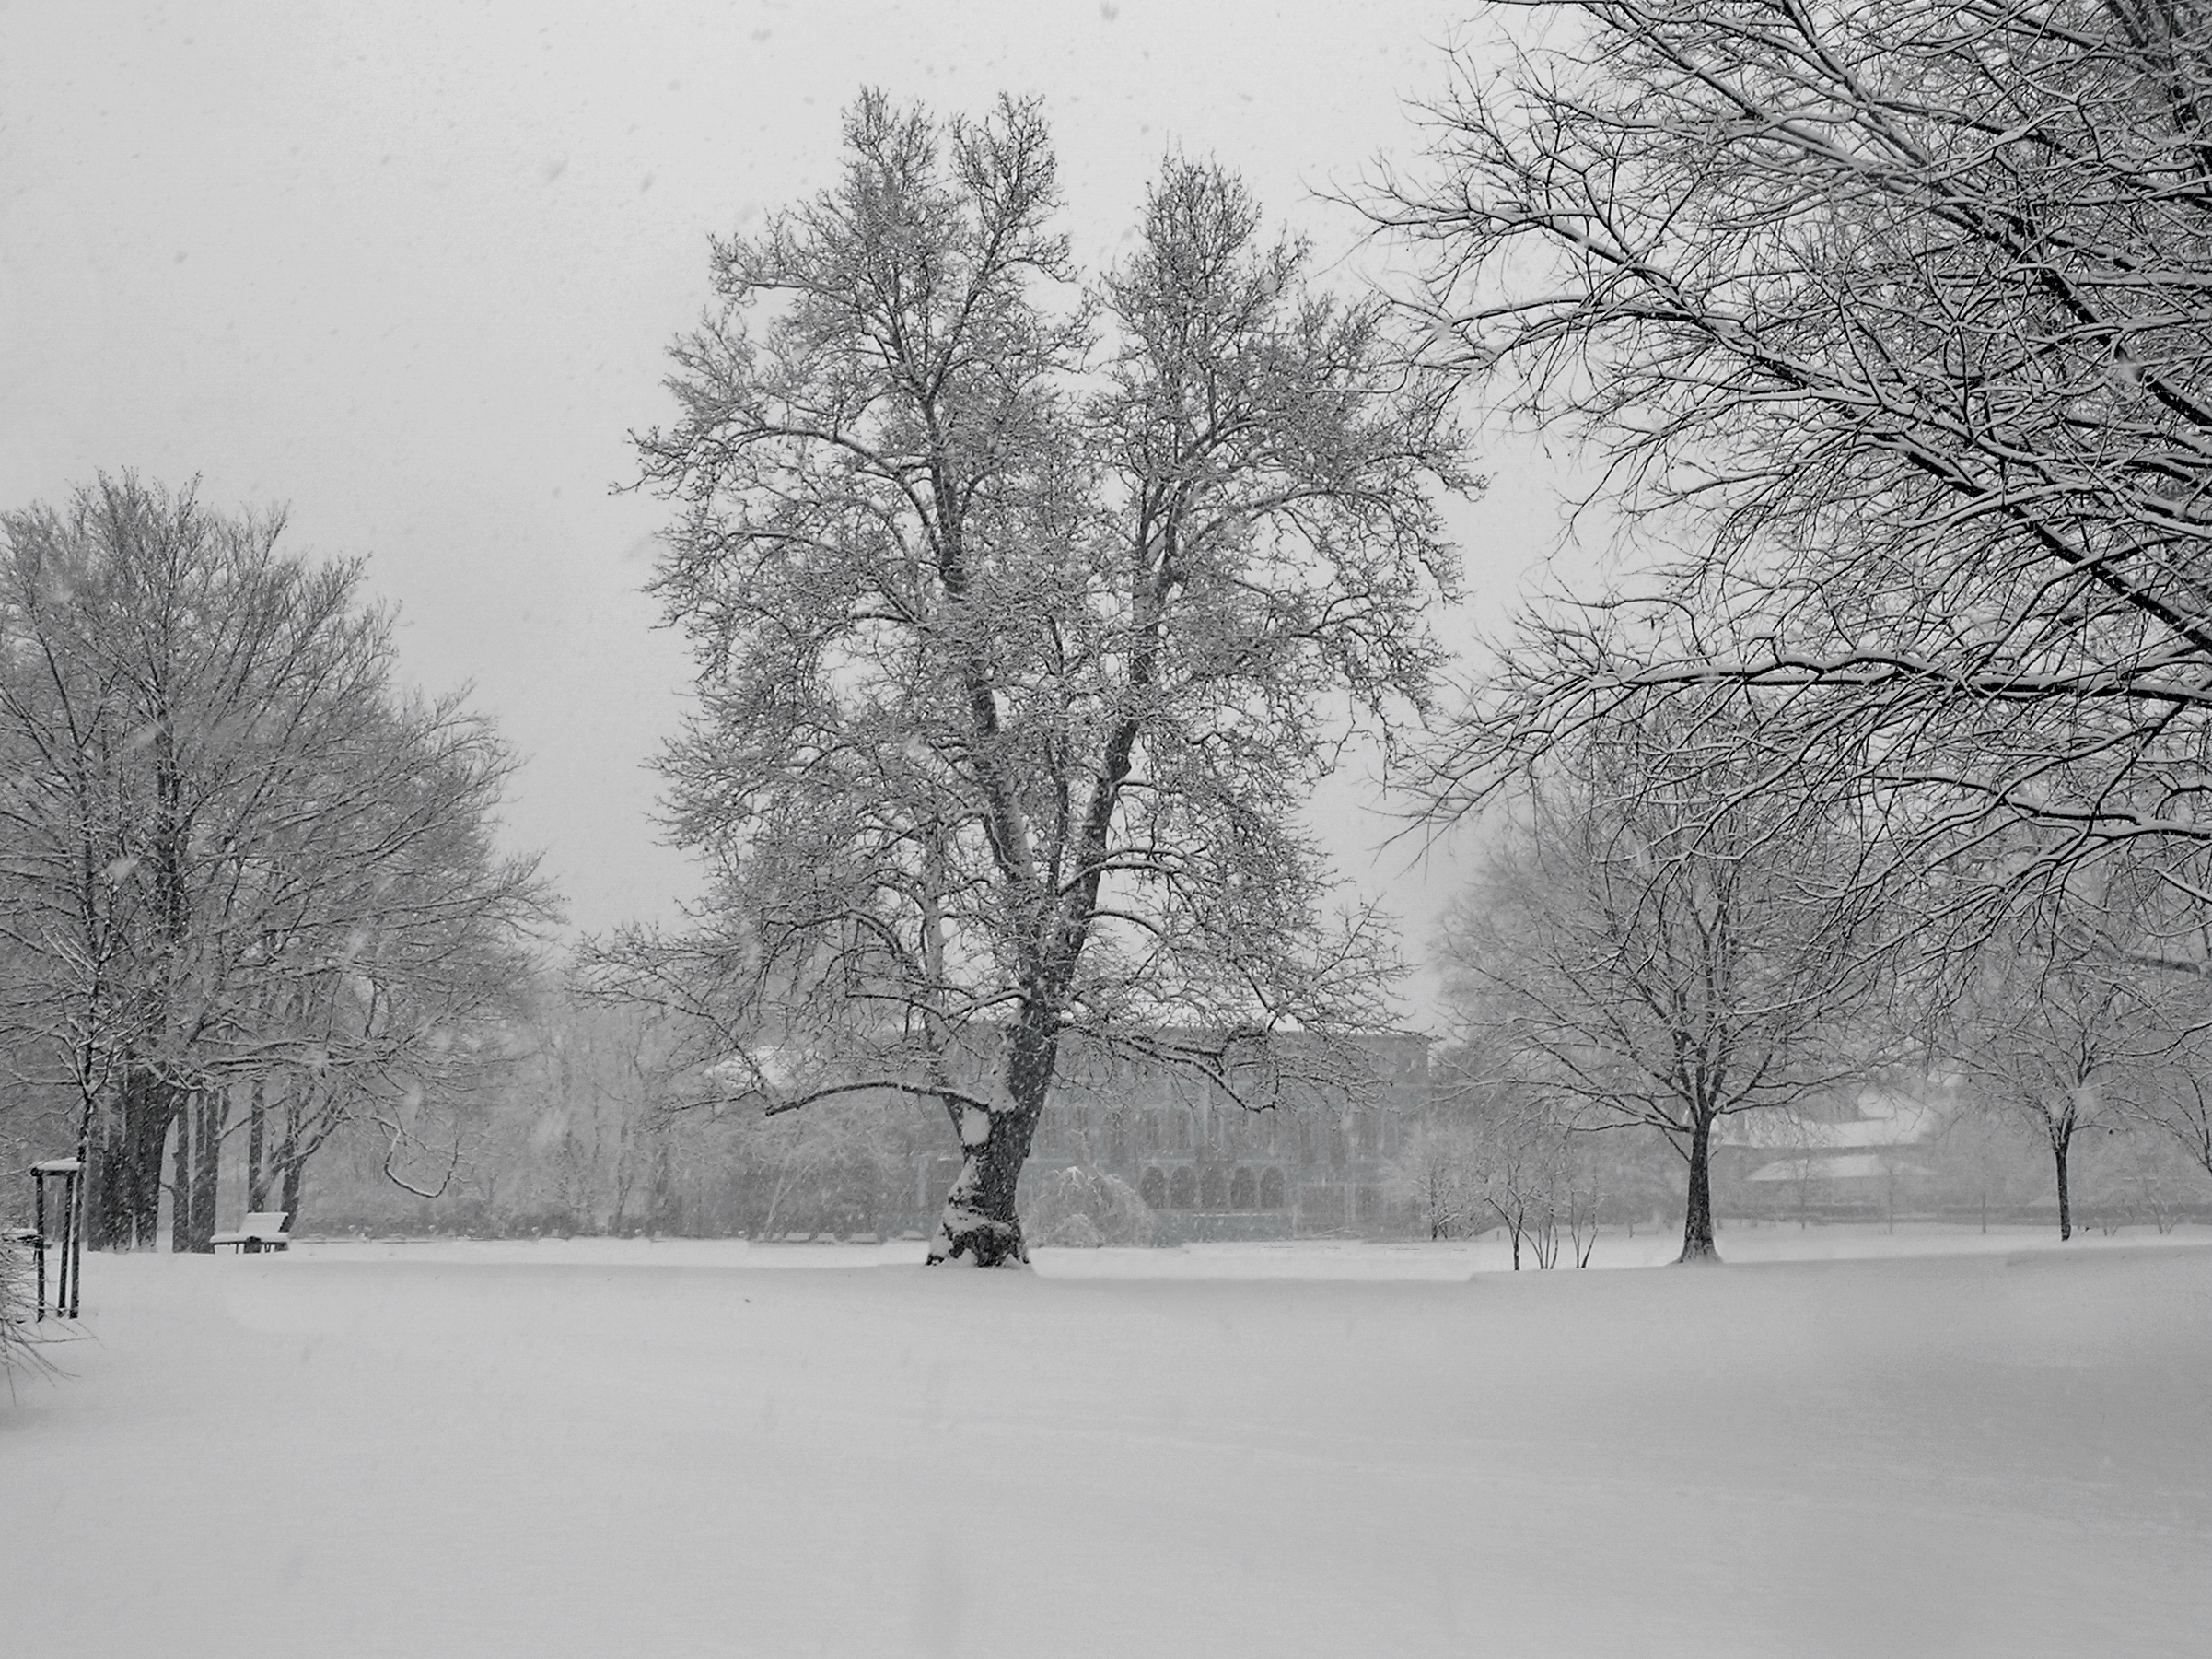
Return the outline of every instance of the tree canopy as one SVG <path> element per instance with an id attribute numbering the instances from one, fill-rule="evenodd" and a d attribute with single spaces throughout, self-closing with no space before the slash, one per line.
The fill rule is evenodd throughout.
<path id="1" fill-rule="evenodd" d="M 2145 837 L 2200 842 L 2212 684 L 2212 608 L 2205 584 L 2212 412 L 2212 151 L 2206 143 L 2212 11 L 2123 0 L 1970 0 L 1942 6 L 1847 0 L 1596 0 L 1527 8 L 1558 26 L 1491 73 L 1469 51 L 1459 93 L 1438 111 L 1431 170 L 1394 180 L 1374 207 L 1429 252 L 1428 312 L 1501 407 L 1591 442 L 1645 545 L 1671 546 L 1647 579 L 1548 609 L 1439 767 L 1439 794 L 1463 804 L 1527 752 L 1630 695 L 1727 678 L 1767 688 L 1768 762 L 1778 774 L 1804 765 L 1803 731 L 1851 734 L 1822 752 L 1864 780 L 1913 795 L 1935 847 L 2022 820 L 2042 827 L 2046 868 Z"/>

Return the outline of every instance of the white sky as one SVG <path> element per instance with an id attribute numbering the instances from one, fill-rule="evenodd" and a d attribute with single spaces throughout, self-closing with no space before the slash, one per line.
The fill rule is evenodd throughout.
<path id="1" fill-rule="evenodd" d="M 949 111 L 980 111 L 1003 89 L 1047 99 L 1077 254 L 1092 264 L 1116 250 L 1166 147 L 1217 155 L 1329 254 L 1351 247 L 1360 227 L 1307 193 L 1419 142 L 1405 100 L 1437 94 L 1462 0 L 911 4 L 681 0 L 659 5 L 0 3 L 0 506 L 56 499 L 103 467 L 201 486 L 215 507 L 290 503 L 294 550 L 368 555 L 372 591 L 400 607 L 404 669 L 433 691 L 467 683 L 527 759 L 507 817 L 511 844 L 542 850 L 580 928 L 669 915 L 694 883 L 689 861 L 654 838 L 652 755 L 678 721 L 687 660 L 641 592 L 664 511 L 651 497 L 609 494 L 634 474 L 626 433 L 667 417 L 662 353 L 707 302 L 706 241 L 832 181 L 841 110 L 865 83 Z M 1492 457 L 1497 487 L 1461 518 L 1471 590 L 1508 592 L 1553 534 L 1542 470 Z M 1349 779 L 1318 814 L 1354 877 L 1385 887 L 1418 951 L 1448 877 L 1372 851 L 1386 828 L 1356 811 L 1363 786 Z"/>

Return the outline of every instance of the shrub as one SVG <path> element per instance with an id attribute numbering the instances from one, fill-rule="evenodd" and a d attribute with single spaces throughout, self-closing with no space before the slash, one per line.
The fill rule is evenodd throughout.
<path id="1" fill-rule="evenodd" d="M 33 1296 L 30 1284 L 31 1258 L 29 1246 L 0 1233 L 0 1377 L 12 1377 L 15 1373 L 43 1364 L 33 1342 Z"/>
<path id="2" fill-rule="evenodd" d="M 1022 1223 L 1028 1244 L 1073 1247 L 1151 1244 L 1155 1233 L 1151 1209 L 1128 1184 L 1109 1173 L 1076 1166 L 1055 1172 L 1043 1181 Z"/>

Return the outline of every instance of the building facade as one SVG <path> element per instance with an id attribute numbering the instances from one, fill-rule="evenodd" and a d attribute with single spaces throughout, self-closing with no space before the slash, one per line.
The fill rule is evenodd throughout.
<path id="1" fill-rule="evenodd" d="M 1388 1196 L 1388 1166 L 1429 1104 L 1429 1039 L 1414 1034 L 1373 1033 L 1356 1038 L 1350 1057 L 1333 1056 L 1330 1081 L 1294 1080 L 1264 1092 L 1270 1104 L 1255 1109 L 1205 1079 L 1160 1065 L 1078 1051 L 1065 1053 L 1022 1179 L 1025 1191 L 1064 1168 L 1080 1166 L 1113 1174 L 1136 1191 L 1154 1213 L 1158 1243 L 1396 1234 L 1412 1225 Z M 957 1160 L 937 1155 L 920 1174 L 920 1190 L 939 1204 L 957 1171 Z"/>

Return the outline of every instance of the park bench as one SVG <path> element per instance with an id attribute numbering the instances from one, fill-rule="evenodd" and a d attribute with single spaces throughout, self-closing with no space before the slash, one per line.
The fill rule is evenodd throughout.
<path id="1" fill-rule="evenodd" d="M 210 1242 L 216 1247 L 227 1246 L 244 1253 L 257 1253 L 264 1250 L 282 1251 L 288 1248 L 289 1238 L 285 1227 L 289 1212 L 251 1212 L 245 1216 L 240 1230 L 215 1234 Z"/>

